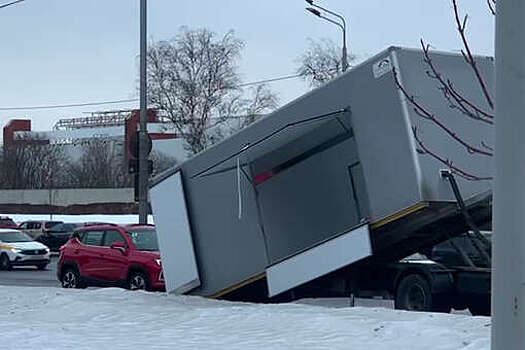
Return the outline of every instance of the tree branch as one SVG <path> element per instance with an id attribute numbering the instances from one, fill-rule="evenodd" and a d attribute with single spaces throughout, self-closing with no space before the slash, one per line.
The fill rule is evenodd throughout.
<path id="1" fill-rule="evenodd" d="M 467 180 L 472 181 L 492 180 L 492 177 L 483 177 L 475 175 L 459 168 L 455 166 L 451 160 L 443 158 L 436 153 L 430 150 L 422 141 L 419 137 L 417 127 L 413 125 L 412 129 L 414 137 L 420 149 L 416 150 L 422 154 L 427 154 L 438 161 L 446 166 L 455 174 Z"/>
<path id="2" fill-rule="evenodd" d="M 461 51 L 464 58 L 466 62 L 470 65 L 474 72 L 482 90 L 490 109 L 494 109 L 494 105 L 491 97 L 489 93 L 486 85 L 477 66 L 476 62 L 473 57 L 471 50 L 466 37 L 465 30 L 468 16 L 466 14 L 464 17 L 463 22 L 461 21 L 458 7 L 457 0 L 452 0 L 454 10 L 455 20 L 457 25 L 457 29 L 460 35 L 465 50 Z"/>
<path id="3" fill-rule="evenodd" d="M 487 4 L 491 13 L 493 14 L 491 15 L 496 15 L 496 0 L 487 0 Z"/>
<path id="4" fill-rule="evenodd" d="M 476 153 L 488 156 L 492 156 L 493 152 L 486 151 L 470 144 L 465 141 L 460 137 L 425 108 L 415 100 L 415 97 L 409 94 L 399 81 L 397 74 L 397 70 L 393 69 L 393 75 L 396 86 L 400 89 L 405 97 L 411 104 L 413 106 L 413 110 L 421 117 L 430 121 L 434 123 L 460 144 L 466 148 L 469 153 Z"/>
<path id="5" fill-rule="evenodd" d="M 421 38 L 421 44 L 424 55 L 423 59 L 430 69 L 431 70 L 426 72 L 429 77 L 438 81 L 440 85 L 439 89 L 442 91 L 445 97 L 449 102 L 451 108 L 457 109 L 468 117 L 492 125 L 494 116 L 478 107 L 461 95 L 455 88 L 453 84 L 450 80 L 445 81 L 435 66 L 430 55 L 429 45 L 426 45 Z"/>

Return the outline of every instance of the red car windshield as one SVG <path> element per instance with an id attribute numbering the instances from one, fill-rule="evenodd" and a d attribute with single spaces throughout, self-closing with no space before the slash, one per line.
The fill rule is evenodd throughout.
<path id="1" fill-rule="evenodd" d="M 128 233 L 135 246 L 137 250 L 154 251 L 159 251 L 156 232 L 154 229 L 128 229 Z"/>

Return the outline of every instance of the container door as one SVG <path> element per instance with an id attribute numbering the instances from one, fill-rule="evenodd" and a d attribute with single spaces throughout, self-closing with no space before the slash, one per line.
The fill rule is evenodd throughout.
<path id="1" fill-rule="evenodd" d="M 181 172 L 178 171 L 152 188 L 150 192 L 153 213 L 158 239 L 166 288 L 167 293 L 181 294 L 185 293 L 199 286 L 200 282 L 188 216 L 182 180 Z"/>
<path id="2" fill-rule="evenodd" d="M 274 296 L 346 266 L 371 255 L 372 254 L 371 247 L 369 230 L 368 225 L 362 225 L 338 236 L 325 241 L 281 261 L 267 268 L 266 272 L 269 296 Z"/>

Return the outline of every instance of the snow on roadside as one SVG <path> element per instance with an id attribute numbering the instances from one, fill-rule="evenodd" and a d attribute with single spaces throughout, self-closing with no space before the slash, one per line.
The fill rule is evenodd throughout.
<path id="1" fill-rule="evenodd" d="M 1 214 L 0 212 L 0 216 L 8 216 L 12 218 L 16 223 L 20 223 L 24 221 L 35 220 L 49 220 L 62 221 L 70 223 L 77 222 L 108 222 L 117 224 L 121 224 L 134 223 L 138 222 L 138 215 L 107 215 L 103 214 L 97 215 L 52 215 L 52 218 L 50 215 L 38 214 Z M 153 216 L 149 214 L 148 219 L 148 223 L 153 223 Z"/>
<path id="2" fill-rule="evenodd" d="M 0 331 L 2 348 L 9 349 L 114 349 L 349 349 L 357 350 L 408 349 L 442 350 L 448 349 L 481 350 L 490 348 L 490 318 L 430 313 L 415 313 L 376 308 L 329 308 L 298 304 L 280 304 L 268 305 L 224 302 L 189 296 L 170 296 L 160 293 L 132 292 L 116 288 L 87 290 L 71 290 L 37 287 L 0 287 Z"/>

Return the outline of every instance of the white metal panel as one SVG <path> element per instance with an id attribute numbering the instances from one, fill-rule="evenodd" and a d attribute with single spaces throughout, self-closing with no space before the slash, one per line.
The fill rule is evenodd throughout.
<path id="1" fill-rule="evenodd" d="M 267 268 L 266 272 L 269 295 L 274 296 L 288 290 L 369 256 L 372 254 L 368 225 L 364 225 L 359 227 L 313 247 Z"/>
<path id="2" fill-rule="evenodd" d="M 154 219 L 157 231 L 158 238 L 167 293 L 182 294 L 200 285 L 200 281 L 196 261 L 194 249 L 182 183 L 182 179 L 180 170 L 152 188 L 150 194 Z"/>

